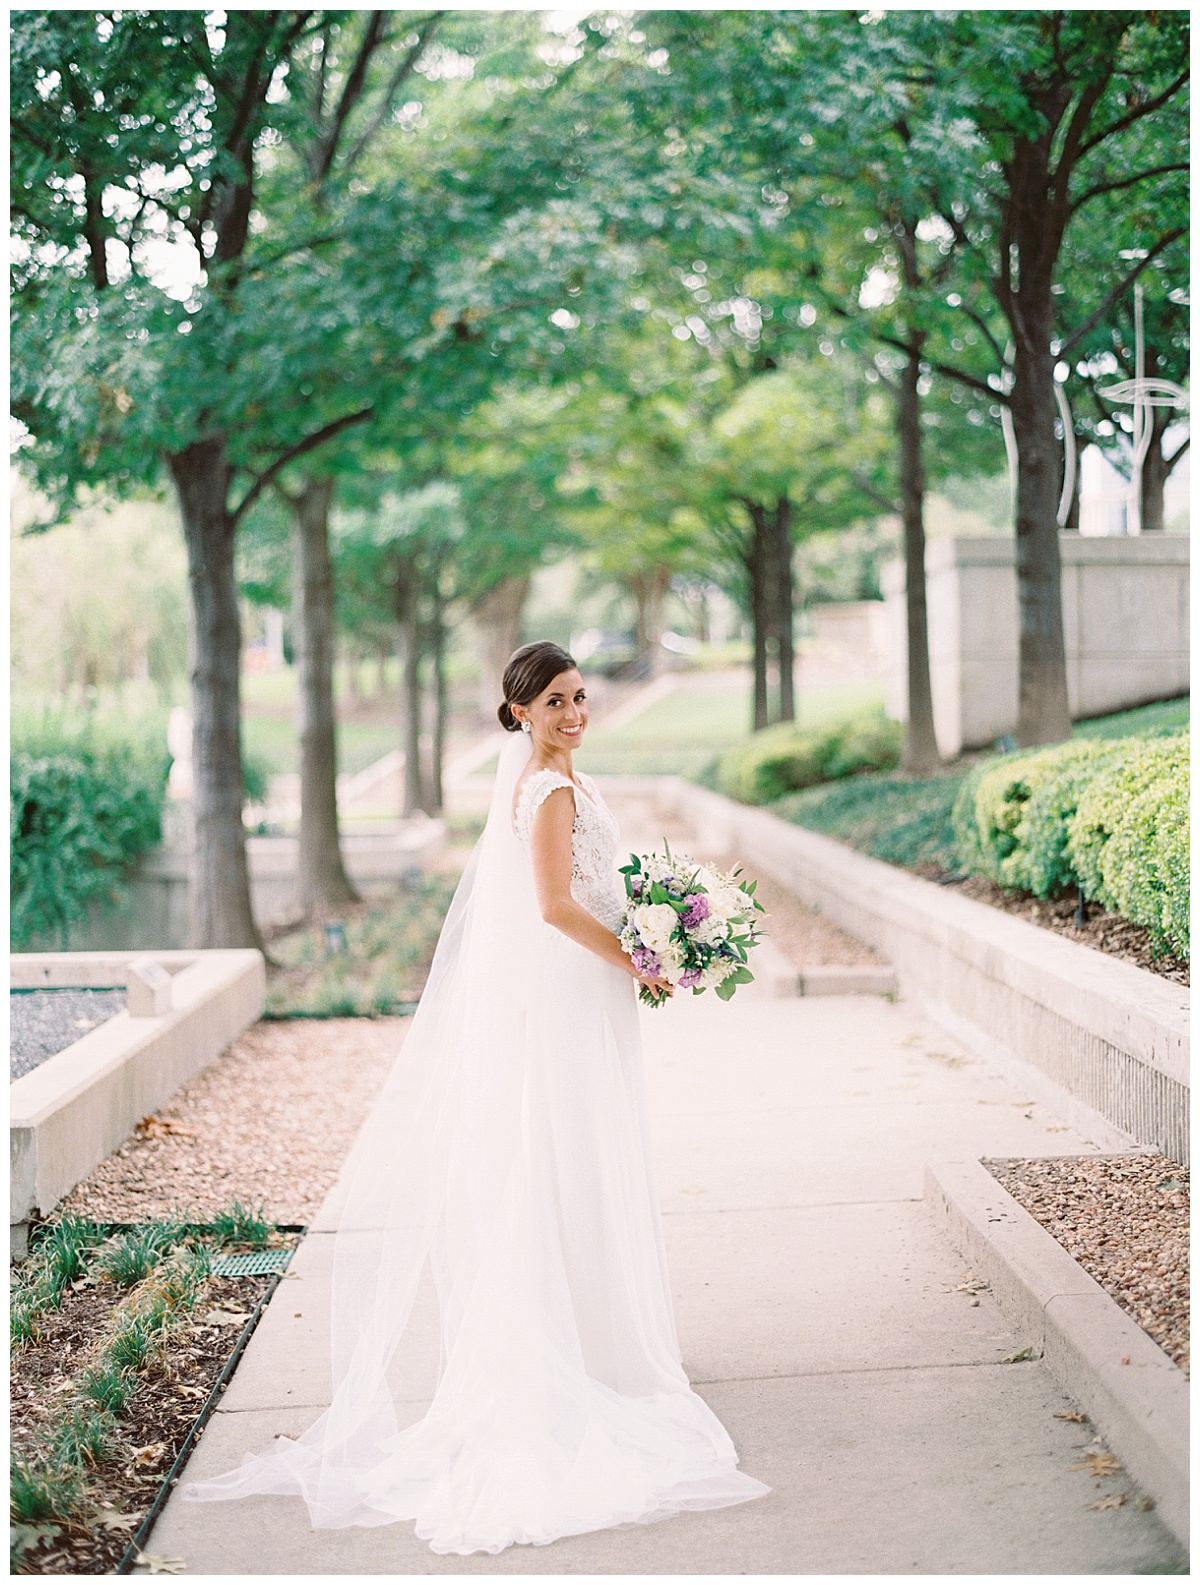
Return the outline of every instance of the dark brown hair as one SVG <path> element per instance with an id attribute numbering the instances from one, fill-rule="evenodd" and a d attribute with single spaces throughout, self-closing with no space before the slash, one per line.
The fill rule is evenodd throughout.
<path id="1" fill-rule="evenodd" d="M 554 643 L 542 640 L 526 644 L 515 651 L 508 661 L 503 677 L 504 699 L 497 712 L 500 723 L 506 731 L 515 732 L 520 730 L 520 723 L 512 713 L 511 704 L 527 705 L 545 691 L 555 677 L 568 670 L 577 669 L 577 663 L 567 651 Z"/>

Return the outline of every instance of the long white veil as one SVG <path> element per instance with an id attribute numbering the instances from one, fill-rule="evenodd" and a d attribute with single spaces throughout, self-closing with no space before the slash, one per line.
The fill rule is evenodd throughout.
<path id="1" fill-rule="evenodd" d="M 438 1283 L 444 1344 L 452 1338 L 470 1299 L 469 1289 L 489 1256 L 489 1230 L 510 1183 L 521 1134 L 523 1032 L 529 1011 L 528 970 L 543 930 L 528 865 L 512 827 L 512 794 L 531 751 L 525 734 L 503 734 L 487 823 L 455 892 L 412 1026 L 345 1169 L 346 1195 L 334 1245 L 331 1329 L 333 1396 L 329 1409 L 296 1441 L 280 1439 L 270 1454 L 245 1456 L 240 1469 L 182 1489 L 190 1500 L 219 1500 L 266 1492 L 303 1495 L 315 1528 L 389 1523 L 396 1516 L 369 1504 L 381 1463 L 396 1442 L 398 1424 L 387 1382 L 388 1366 L 410 1319 L 419 1282 L 428 1261 Z"/>

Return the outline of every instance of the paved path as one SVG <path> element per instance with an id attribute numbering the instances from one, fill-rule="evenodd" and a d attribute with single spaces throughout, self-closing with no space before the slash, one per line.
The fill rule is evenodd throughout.
<path id="1" fill-rule="evenodd" d="M 956 1292 L 965 1268 L 922 1201 L 923 1169 L 929 1158 L 1061 1153 L 1090 1147 L 904 1004 L 870 996 L 777 1000 L 750 989 L 726 1006 L 707 996 L 643 1015 L 656 1158 L 680 1335 L 689 1375 L 729 1428 L 746 1469 L 774 1487 L 769 1498 L 732 1509 L 506 1551 L 498 1557 L 438 1558 L 404 1526 L 312 1533 L 299 1500 L 267 1498 L 210 1506 L 169 1502 L 147 1550 L 184 1560 L 188 1572 L 210 1574 L 1120 1574 L 1175 1571 L 1179 1549 L 1121 1476 L 1100 1483 L 1072 1467 L 1092 1444 L 1089 1428 L 1055 1416 L 1071 1407 L 1040 1362 L 1006 1363 L 1023 1345 L 989 1296 Z M 325 1308 L 336 1203 L 329 1204 L 300 1248 L 188 1470 L 191 1478 L 219 1472 L 282 1433 L 299 1433 L 329 1399 Z M 396 1382 L 397 1396 L 413 1397 L 427 1358 Z M 1088 1506 L 1113 1489 L 1128 1492 L 1124 1507 L 1095 1512 Z"/>

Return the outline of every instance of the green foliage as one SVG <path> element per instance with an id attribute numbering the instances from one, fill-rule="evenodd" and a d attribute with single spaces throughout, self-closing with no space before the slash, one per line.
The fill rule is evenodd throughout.
<path id="1" fill-rule="evenodd" d="M 177 1223 L 151 1223 L 132 1229 L 113 1240 L 102 1252 L 96 1262 L 96 1271 L 122 1289 L 132 1288 L 147 1278 L 170 1246 L 182 1238 L 182 1229 Z"/>
<path id="2" fill-rule="evenodd" d="M 265 1215 L 265 1202 L 253 1210 L 236 1198 L 229 1208 L 217 1214 L 211 1224 L 214 1235 L 221 1244 L 248 1245 L 255 1248 L 262 1248 L 266 1246 L 272 1228 Z"/>
<path id="3" fill-rule="evenodd" d="M 15 722 L 10 760 L 11 940 L 16 949 L 61 937 L 97 901 L 116 901 L 122 876 L 134 860 L 161 839 L 161 820 L 169 761 L 163 736 L 154 741 L 142 721 L 123 737 L 111 723 L 81 724 L 48 715 L 35 722 Z"/>
<path id="4" fill-rule="evenodd" d="M 110 1411 L 96 1408 L 77 1407 L 54 1426 L 51 1445 L 54 1456 L 65 1465 L 95 1465 L 103 1461 L 111 1450 L 116 1423 L 115 1417 Z"/>
<path id="5" fill-rule="evenodd" d="M 1114 738 L 1135 736 L 1142 737 L 1165 736 L 1188 730 L 1190 722 L 1190 695 L 1185 697 L 1157 702 L 1114 714 L 1076 723 L 1072 735 L 1077 738 L 1107 737 Z"/>
<path id="6" fill-rule="evenodd" d="M 77 1387 L 83 1397 L 116 1415 L 120 1415 L 126 1407 L 132 1390 L 132 1385 L 128 1376 L 124 1371 L 113 1364 L 105 1361 L 85 1369 L 77 1379 Z"/>
<path id="7" fill-rule="evenodd" d="M 1189 954 L 1190 873 L 1189 868 L 1189 735 L 1149 741 L 1126 740 L 1102 772 L 1084 790 L 1069 828 L 1068 853 L 1075 874 L 1084 893 L 1148 929 L 1153 940 L 1185 957 Z"/>
<path id="8" fill-rule="evenodd" d="M 36 1524 L 55 1519 L 71 1520 L 78 1511 L 83 1496 L 81 1480 L 69 1467 L 46 1466 L 16 1455 L 10 1462 L 10 1516 L 16 1524 Z"/>
<path id="9" fill-rule="evenodd" d="M 124 1311 L 119 1314 L 106 1348 L 106 1354 L 115 1370 L 132 1373 L 141 1369 L 148 1363 L 155 1349 L 155 1338 L 154 1333 L 146 1317 L 135 1311 Z"/>
<path id="10" fill-rule="evenodd" d="M 398 1005 L 416 1000 L 454 889 L 447 876 L 431 874 L 415 878 L 398 896 L 373 900 L 347 912 L 344 918 L 347 951 L 329 956 L 323 928 L 318 924 L 273 940 L 270 951 L 281 968 L 270 977 L 266 1011 L 273 1016 L 303 1015 L 325 1017 L 394 1014 Z"/>
<path id="11" fill-rule="evenodd" d="M 965 779 L 952 814 L 956 838 L 964 867 L 1004 886 L 1048 897 L 1076 885 L 1084 894 L 1147 929 L 1155 946 L 1189 955 L 1189 736 L 1181 734 L 1166 737 L 1086 738 L 985 763 Z"/>
<path id="12" fill-rule="evenodd" d="M 964 867 L 1006 888 L 1026 890 L 1045 898 L 1074 883 L 1074 872 L 1067 854 L 1067 825 L 1085 788 L 1122 747 L 1103 740 L 1079 740 L 1038 751 L 985 762 L 964 784 L 953 814 L 955 836 Z"/>
<path id="13" fill-rule="evenodd" d="M 772 812 L 801 826 L 833 837 L 877 859 L 910 868 L 952 875 L 959 870 L 959 856 L 952 832 L 951 812 L 962 781 L 961 775 L 951 773 L 926 780 L 912 780 L 904 777 L 868 774 L 816 787 L 785 797 L 772 806 Z"/>
<path id="14" fill-rule="evenodd" d="M 717 780 L 720 791 L 745 803 L 768 804 L 790 793 L 828 781 L 894 767 L 899 761 L 903 735 L 902 728 L 879 712 L 859 715 L 823 728 L 799 731 L 793 723 L 782 723 L 754 735 L 748 742 L 724 753 L 718 763 Z"/>

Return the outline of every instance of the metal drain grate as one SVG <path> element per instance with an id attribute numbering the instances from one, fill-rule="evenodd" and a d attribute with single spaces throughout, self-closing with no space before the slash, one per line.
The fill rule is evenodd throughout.
<path id="1" fill-rule="evenodd" d="M 270 1274 L 284 1269 L 292 1252 L 290 1249 L 273 1249 L 247 1254 L 222 1257 L 213 1262 L 212 1271 L 214 1275 L 227 1276 Z"/>

